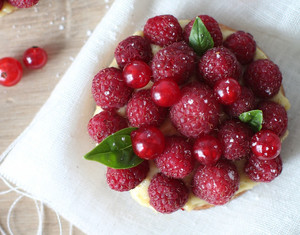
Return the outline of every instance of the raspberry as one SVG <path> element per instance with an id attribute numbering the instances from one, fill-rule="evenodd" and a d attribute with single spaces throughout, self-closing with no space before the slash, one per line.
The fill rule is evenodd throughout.
<path id="1" fill-rule="evenodd" d="M 233 197 L 234 193 L 238 190 L 239 186 L 239 175 L 236 167 L 231 161 L 221 160 L 216 165 L 212 166 L 206 166 L 200 165 L 195 174 L 193 180 L 193 193 L 198 197 L 206 201 L 211 204 L 216 205 L 222 205 L 226 203 Z"/>
<path id="2" fill-rule="evenodd" d="M 198 65 L 199 73 L 200 77 L 203 78 L 206 83 L 213 87 L 215 83 L 219 80 L 223 78 L 233 78 L 237 80 L 239 79 L 241 72 L 241 67 L 234 54 L 228 49 L 224 47 L 216 47 L 218 48 L 213 48 L 206 51 L 205 53 L 201 58 Z"/>
<path id="3" fill-rule="evenodd" d="M 285 133 L 287 129 L 288 121 L 287 113 L 284 107 L 279 104 L 276 103 L 271 101 L 264 101 L 259 104 L 258 107 L 259 110 L 262 110 L 263 114 L 263 118 L 262 129 L 267 129 L 272 131 L 279 136 L 281 136 Z"/>
<path id="4" fill-rule="evenodd" d="M 214 47 L 217 47 L 222 45 L 223 39 L 222 33 L 218 23 L 215 19 L 210 16 L 206 15 L 199 15 L 198 17 L 201 19 L 211 36 L 214 42 Z M 184 39 L 188 44 L 189 42 L 189 38 L 195 19 L 191 21 L 185 26 L 183 34 L 184 35 Z"/>
<path id="5" fill-rule="evenodd" d="M 194 164 L 194 159 L 192 155 L 192 146 L 188 143 L 187 143 L 183 137 L 178 137 L 172 136 L 174 137 L 167 137 L 166 139 L 165 148 L 163 152 L 155 159 L 156 166 L 158 167 L 161 172 L 169 177 L 176 178 L 183 178 L 192 172 Z"/>
<path id="6" fill-rule="evenodd" d="M 244 171 L 251 180 L 258 182 L 269 182 L 275 179 L 282 171 L 282 162 L 280 156 L 280 155 L 273 159 L 269 160 L 261 160 L 256 157 L 256 156 L 252 155 L 249 159 L 245 165 Z"/>
<path id="7" fill-rule="evenodd" d="M 271 61 L 267 59 L 263 59 L 261 60 L 257 60 L 251 63 L 246 70 L 244 74 L 244 80 L 253 91 L 256 95 L 262 98 L 270 98 L 272 97 L 278 93 L 282 82 L 282 75 L 277 65 L 275 64 Z"/>
<path id="8" fill-rule="evenodd" d="M 123 79 L 121 70 L 111 67 L 102 70 L 94 77 L 92 85 L 92 93 L 97 105 L 104 109 L 119 108 L 125 105 L 128 101 L 131 95 L 132 89 L 127 86 Z"/>
<path id="9" fill-rule="evenodd" d="M 98 143 L 99 143 L 108 136 L 128 126 L 127 123 L 126 119 L 120 116 L 113 111 L 105 111 L 105 110 L 91 118 L 88 124 L 88 131 L 91 137 Z"/>
<path id="10" fill-rule="evenodd" d="M 213 91 L 206 85 L 202 83 L 193 83 L 186 86 L 181 90 L 182 96 L 178 102 L 171 107 L 170 114 L 171 121 L 181 134 L 187 137 L 191 137 L 195 138 L 203 134 L 207 134 L 210 132 L 218 125 L 220 113 L 220 106 L 213 94 Z"/>
<path id="11" fill-rule="evenodd" d="M 225 111 L 229 116 L 233 117 L 237 117 L 244 112 L 246 112 L 254 109 L 256 105 L 255 98 L 254 94 L 253 93 L 249 88 L 241 86 L 241 93 L 235 102 L 230 105 L 225 106 Z"/>
<path id="12" fill-rule="evenodd" d="M 174 16 L 170 15 L 161 15 L 148 19 L 144 27 L 144 36 L 152 42 L 150 43 L 156 44 L 160 46 L 165 46 L 173 43 L 182 40 L 182 29 L 178 21 Z"/>
<path id="13" fill-rule="evenodd" d="M 223 156 L 228 159 L 231 160 L 238 160 L 249 155 L 250 153 L 250 143 L 253 133 L 250 127 L 243 123 L 235 120 L 228 120 L 222 125 L 219 131 L 218 136 L 219 140 L 220 140 L 223 147 Z"/>
<path id="14" fill-rule="evenodd" d="M 142 163 L 135 167 L 127 169 L 119 169 L 107 168 L 106 178 L 108 184 L 111 189 L 122 192 L 124 191 L 128 191 L 134 188 L 142 182 L 146 177 L 148 173 L 149 169 L 149 162 L 147 161 L 143 161 Z"/>
<path id="15" fill-rule="evenodd" d="M 252 35 L 248 33 L 242 31 L 238 31 L 228 36 L 223 45 L 234 53 L 237 59 L 240 63 L 244 65 L 249 63 L 252 62 L 256 51 L 256 43 L 254 40 Z"/>
<path id="16" fill-rule="evenodd" d="M 188 199 L 188 195 L 189 191 L 183 181 L 179 179 L 168 178 L 168 177 L 158 172 L 152 179 L 148 188 L 148 192 L 150 199 L 150 205 L 157 211 L 163 213 L 171 213 L 183 207 Z"/>
<path id="17" fill-rule="evenodd" d="M 131 36 L 120 42 L 114 52 L 117 63 L 121 69 L 122 68 L 126 65 L 126 64 L 135 60 L 139 60 L 143 61 L 147 63 L 152 59 L 152 53 L 151 46 L 148 40 L 140 36 Z"/>
<path id="18" fill-rule="evenodd" d="M 158 51 L 155 55 L 152 62 L 152 68 L 154 81 L 157 81 L 161 79 L 170 78 L 180 84 L 187 80 L 191 76 L 195 69 L 196 63 L 196 55 L 194 51 L 184 42 L 177 42 L 166 47 Z"/>
<path id="19" fill-rule="evenodd" d="M 39 2 L 39 0 L 8 0 L 9 3 L 14 6 L 18 8 L 27 8 L 31 7 Z"/>
<path id="20" fill-rule="evenodd" d="M 150 90 L 141 90 L 133 94 L 132 98 L 128 102 L 126 110 L 127 116 L 131 126 L 138 127 L 142 127 L 140 126 L 147 125 L 160 126 L 164 120 L 167 114 L 167 109 L 160 107 L 155 104 L 151 98 Z"/>
<path id="21" fill-rule="evenodd" d="M 4 2 L 4 0 L 0 0 L 0 11 L 2 9 Z"/>

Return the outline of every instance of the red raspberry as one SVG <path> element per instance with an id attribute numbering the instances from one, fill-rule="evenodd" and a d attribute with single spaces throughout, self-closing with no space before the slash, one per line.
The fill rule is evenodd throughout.
<path id="1" fill-rule="evenodd" d="M 161 173 L 157 173 L 152 179 L 148 188 L 148 192 L 150 199 L 150 205 L 157 211 L 163 213 L 171 213 L 178 210 L 184 206 L 188 199 L 189 190 L 188 189 L 182 180 L 178 179 L 169 178 Z"/>
<path id="2" fill-rule="evenodd" d="M 39 2 L 39 0 L 8 0 L 9 3 L 14 6 L 18 8 L 27 8 L 31 7 Z"/>
<path id="3" fill-rule="evenodd" d="M 252 62 L 256 51 L 256 43 L 254 40 L 252 35 L 248 33 L 242 31 L 238 31 L 228 36 L 224 42 L 224 46 L 232 51 L 235 55 L 238 61 L 243 65 Z"/>
<path id="4" fill-rule="evenodd" d="M 249 88 L 241 86 L 241 93 L 235 102 L 230 105 L 225 106 L 225 111 L 229 116 L 233 117 L 237 117 L 244 112 L 246 112 L 254 109 L 256 105 L 255 98 L 254 94 L 253 93 Z"/>
<path id="5" fill-rule="evenodd" d="M 185 81 L 191 76 L 195 69 L 196 63 L 196 55 L 194 51 L 184 42 L 179 42 L 170 45 L 162 49 L 156 53 L 153 59 L 152 64 L 152 68 L 154 81 L 157 81 L 161 79 L 170 78 L 174 80 L 179 84 Z"/>
<path id="6" fill-rule="evenodd" d="M 119 108 L 125 105 L 128 101 L 132 93 L 132 89 L 127 86 L 122 76 L 122 71 L 116 68 L 111 67 L 102 70 L 94 77 L 92 85 L 92 93 L 97 105 L 104 109 Z"/>
<path id="7" fill-rule="evenodd" d="M 210 16 L 206 15 L 199 15 L 198 17 L 201 19 L 211 36 L 214 42 L 214 47 L 217 47 L 222 45 L 223 39 L 222 33 L 218 23 L 215 19 Z M 195 19 L 194 19 L 191 21 L 185 26 L 183 34 L 184 34 L 184 39 L 188 44 L 189 42 L 189 38 L 193 24 L 194 24 Z"/>
<path id="8" fill-rule="evenodd" d="M 237 80 L 239 79 L 241 72 L 241 67 L 234 54 L 228 49 L 224 47 L 218 47 L 207 50 L 201 58 L 198 66 L 199 72 L 200 77 L 203 78 L 206 83 L 213 87 L 216 82 L 221 79 L 226 78 L 233 78 Z"/>
<path id="9" fill-rule="evenodd" d="M 236 166 L 232 162 L 223 160 L 217 163 L 216 165 L 212 166 L 208 166 L 200 165 L 195 174 L 193 180 L 193 193 L 198 197 L 206 201 L 211 204 L 216 205 L 222 205 L 226 203 L 233 197 L 234 193 L 238 190 L 239 186 L 239 175 Z"/>
<path id="10" fill-rule="evenodd" d="M 244 80 L 253 91 L 256 95 L 262 98 L 270 98 L 272 97 L 278 93 L 282 82 L 282 75 L 280 71 L 278 66 L 271 61 L 267 59 L 263 59 L 261 60 L 257 60 L 251 63 L 247 68 L 244 74 Z"/>
<path id="11" fill-rule="evenodd" d="M 284 107 L 277 103 L 270 101 L 264 101 L 259 104 L 258 107 L 259 110 L 262 110 L 263 114 L 263 118 L 262 129 L 266 129 L 272 131 L 279 136 L 281 136 L 285 133 L 287 129 L 288 121 L 287 113 Z"/>
<path id="12" fill-rule="evenodd" d="M 0 0 L 0 11 L 2 9 L 4 2 L 4 0 Z"/>
<path id="13" fill-rule="evenodd" d="M 176 178 L 183 178 L 192 172 L 194 165 L 194 159 L 192 155 L 192 146 L 188 143 L 187 143 L 183 137 L 178 137 L 172 136 L 174 137 L 167 137 L 166 139 L 165 148 L 163 153 L 159 154 L 155 160 L 157 166 L 161 172 L 169 177 Z"/>
<path id="14" fill-rule="evenodd" d="M 220 140 L 223 147 L 223 156 L 228 159 L 231 160 L 238 160 L 249 155 L 250 153 L 250 144 L 253 133 L 250 127 L 247 125 L 241 122 L 234 120 L 228 120 L 222 125 L 219 131 L 218 136 L 219 140 Z"/>
<path id="15" fill-rule="evenodd" d="M 156 44 L 160 46 L 165 46 L 173 43 L 182 40 L 182 29 L 178 21 L 174 16 L 170 15 L 161 15 L 148 19 L 144 27 L 144 36 L 152 42 L 150 43 Z"/>
<path id="16" fill-rule="evenodd" d="M 140 126 L 147 125 L 160 126 L 164 120 L 167 114 L 167 109 L 160 107 L 155 104 L 151 98 L 150 90 L 141 90 L 133 94 L 132 98 L 128 102 L 126 110 L 127 116 L 131 126 L 138 127 L 142 127 Z"/>
<path id="17" fill-rule="evenodd" d="M 147 63 L 152 59 L 152 51 L 151 46 L 148 40 L 140 36 L 131 36 L 120 42 L 114 52 L 117 63 L 121 69 L 122 68 L 126 65 L 126 64 L 135 60 L 139 60 L 143 61 Z"/>
<path id="18" fill-rule="evenodd" d="M 269 182 L 275 179 L 282 171 L 282 162 L 280 156 L 280 155 L 273 159 L 269 160 L 261 160 L 252 154 L 252 155 L 249 159 L 245 165 L 245 169 L 244 170 L 248 177 L 252 180 L 258 182 Z"/>
<path id="19" fill-rule="evenodd" d="M 98 143 L 99 143 L 108 136 L 128 126 L 127 123 L 126 119 L 120 116 L 116 113 L 113 111 L 107 111 L 105 110 L 91 118 L 88 124 L 88 131 L 91 137 Z"/>
<path id="20" fill-rule="evenodd" d="M 124 191 L 128 191 L 134 188 L 142 182 L 146 177 L 148 173 L 149 169 L 149 162 L 147 161 L 143 161 L 142 163 L 135 167 L 127 169 L 119 169 L 107 168 L 106 178 L 108 184 L 111 189 L 122 192 Z"/>
<path id="21" fill-rule="evenodd" d="M 170 113 L 170 117 L 172 122 L 179 132 L 187 137 L 191 137 L 195 138 L 202 134 L 207 134 L 213 130 L 217 126 L 219 122 L 220 110 L 220 106 L 215 97 L 212 90 L 206 85 L 202 83 L 192 83 L 182 88 L 181 92 L 182 96 L 178 102 L 171 107 Z"/>

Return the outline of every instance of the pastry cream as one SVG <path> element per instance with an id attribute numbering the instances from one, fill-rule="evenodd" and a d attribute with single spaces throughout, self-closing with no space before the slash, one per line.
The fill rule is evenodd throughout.
<path id="1" fill-rule="evenodd" d="M 7 2 L 4 2 L 2 9 L 0 11 L 0 17 L 1 17 L 12 12 L 16 10 L 16 8 L 12 6 L 12 5 Z"/>

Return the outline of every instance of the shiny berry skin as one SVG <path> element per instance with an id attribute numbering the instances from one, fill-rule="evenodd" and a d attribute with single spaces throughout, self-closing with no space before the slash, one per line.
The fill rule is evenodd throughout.
<path id="1" fill-rule="evenodd" d="M 212 166 L 208 166 L 200 165 L 196 171 L 193 180 L 193 187 L 192 189 L 194 194 L 198 197 L 206 201 L 211 204 L 216 205 L 222 205 L 228 202 L 233 197 L 235 192 L 239 189 L 239 175 L 236 167 L 231 161 L 225 160 L 220 160 L 216 165 Z"/>
<path id="2" fill-rule="evenodd" d="M 13 58 L 9 57 L 5 57 L 5 58 L 0 59 L 0 84 L 4 86 L 12 86 L 16 84 L 21 80 L 23 73 L 23 69 L 21 63 L 17 60 Z"/>
<path id="3" fill-rule="evenodd" d="M 194 156 L 201 164 L 206 165 L 215 165 L 220 158 L 222 153 L 222 147 L 220 141 L 216 138 L 210 135 L 205 135 L 207 136 L 202 136 L 196 139 L 196 140 L 193 146 L 193 154 Z"/>
<path id="4" fill-rule="evenodd" d="M 227 105 L 234 103 L 240 95 L 241 93 L 241 88 L 237 80 L 236 80 L 232 78 L 227 78 L 217 81 L 214 87 L 214 91 L 215 95 L 220 103 Z"/>
<path id="5" fill-rule="evenodd" d="M 109 168 L 108 166 L 106 176 L 107 182 L 110 188 L 119 192 L 128 191 L 134 188 L 142 182 L 146 177 L 149 171 L 149 162 L 147 161 L 143 161 L 142 163 L 132 168 L 124 169 L 117 169 Z"/>
<path id="6" fill-rule="evenodd" d="M 147 85 L 151 78 L 152 74 L 151 68 L 144 62 L 142 61 L 132 61 L 125 66 L 123 70 L 123 76 L 124 80 L 127 85 L 128 86 L 135 89 L 141 88 Z"/>
<path id="7" fill-rule="evenodd" d="M 251 140 L 251 149 L 254 155 L 258 158 L 262 160 L 268 160 L 276 158 L 280 153 L 281 149 L 281 142 L 279 137 L 273 132 L 269 130 L 261 130 L 254 135 Z"/>
<path id="8" fill-rule="evenodd" d="M 18 8 L 29 8 L 31 7 L 39 2 L 39 0 L 8 0 L 9 3 L 14 6 Z"/>
<path id="9" fill-rule="evenodd" d="M 150 200 L 150 205 L 157 211 L 161 213 L 171 213 L 183 207 L 188 200 L 189 190 L 181 179 L 176 179 L 170 178 L 158 172 L 152 179 L 148 188 L 148 192 Z"/>
<path id="10" fill-rule="evenodd" d="M 27 49 L 24 53 L 23 58 L 23 62 L 26 67 L 30 69 L 39 69 L 45 66 L 48 60 L 48 56 L 46 51 L 43 49 L 39 47 L 34 47 Z"/>
<path id="11" fill-rule="evenodd" d="M 157 128 L 153 126 L 144 126 L 136 130 L 131 133 L 132 146 L 135 153 L 135 154 L 141 158 L 148 160 L 153 159 L 163 152 L 165 145 L 165 138 L 162 132 Z"/>
<path id="12" fill-rule="evenodd" d="M 282 170 L 282 161 L 279 154 L 276 158 L 269 160 L 262 160 L 258 158 L 252 154 L 251 156 L 246 163 L 245 166 L 244 170 L 247 176 L 252 180 L 258 182 L 270 182 L 276 178 L 277 176 L 281 174 Z"/>
<path id="13" fill-rule="evenodd" d="M 180 99 L 181 95 L 180 89 L 176 82 L 172 79 L 168 78 L 167 79 L 163 79 L 158 81 L 154 83 L 151 89 L 151 96 L 153 101 L 158 105 L 164 107 L 169 107 L 176 103 L 179 99 Z"/>

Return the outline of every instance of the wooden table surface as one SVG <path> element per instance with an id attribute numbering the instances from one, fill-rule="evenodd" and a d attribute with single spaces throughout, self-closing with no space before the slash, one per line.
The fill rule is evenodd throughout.
<path id="1" fill-rule="evenodd" d="M 39 46 L 45 48 L 48 53 L 49 59 L 47 64 L 43 69 L 32 71 L 24 68 L 24 75 L 20 83 L 13 87 L 4 87 L 0 86 L 0 153 L 2 153 L 17 136 L 24 130 L 47 99 L 55 86 L 74 59 L 80 49 L 88 39 L 96 25 L 102 18 L 108 10 L 114 0 L 40 0 L 38 5 L 29 9 L 21 9 L 7 16 L 0 18 L 0 58 L 5 57 L 14 57 L 21 60 L 24 51 L 28 48 L 34 46 Z M 38 226 L 38 219 L 34 201 L 24 198 L 17 205 L 13 212 L 10 220 L 11 227 L 14 234 L 36 234 Z M 8 235 L 7 224 L 7 214 L 11 205 L 19 195 L 12 192 L 4 195 L 0 195 L 0 225 Z M 56 215 L 51 209 L 45 207 L 43 234 L 59 234 L 59 228 Z M 69 234 L 69 223 L 62 219 L 63 234 Z M 8 189 L 0 179 L 0 192 Z M 72 234 L 83 234 L 78 229 L 74 228 Z"/>

